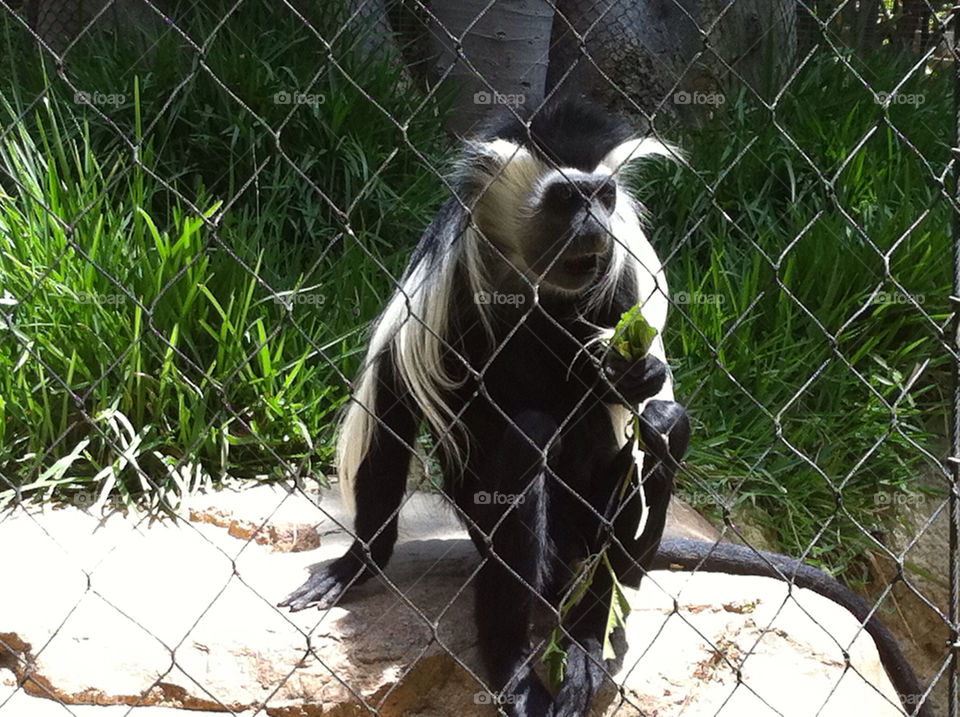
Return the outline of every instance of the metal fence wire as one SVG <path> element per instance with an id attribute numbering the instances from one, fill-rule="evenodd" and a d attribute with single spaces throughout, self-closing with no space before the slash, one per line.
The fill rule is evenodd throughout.
<path id="1" fill-rule="evenodd" d="M 169 2 L 158 0 L 0 0 L 0 287 L 0 529 L 7 568 L 25 565 L 13 556 L 70 544 L 48 506 L 65 502 L 104 522 L 128 509 L 135 528 L 101 552 L 139 550 L 163 560 L 146 546 L 169 523 L 225 560 L 221 588 L 207 600 L 149 606 L 187 621 L 178 639 L 160 633 L 108 590 L 101 560 L 74 570 L 83 584 L 52 601 L 43 574 L 7 572 L 0 621 L 0 715 L 76 713 L 109 704 L 121 714 L 160 705 L 244 714 L 514 714 L 516 687 L 501 692 L 460 625 L 462 598 L 493 567 L 521 583 L 542 612 L 529 658 L 544 678 L 539 656 L 575 598 L 560 599 L 499 553 L 510 521 L 481 529 L 438 488 L 447 457 L 422 425 L 403 451 L 414 456 L 405 498 L 374 526 L 355 527 L 335 498 L 337 420 L 351 404 L 376 423 L 389 411 L 359 389 L 372 323 L 397 291 L 408 321 L 434 327 L 402 275 L 417 238 L 455 189 L 461 143 L 498 113 L 529 120 L 566 94 L 603 106 L 644 133 L 679 146 L 676 163 L 645 164 L 630 181 L 670 286 L 669 316 L 663 334 L 674 392 L 694 422 L 689 450 L 675 477 L 679 497 L 711 519 L 718 540 L 748 547 L 763 574 L 799 586 L 802 576 L 771 549 L 835 573 L 867 600 L 855 634 L 836 634 L 791 591 L 762 618 L 754 641 L 696 634 L 714 667 L 673 688 L 728 679 L 726 696 L 709 705 L 687 696 L 649 703 L 613 679 L 652 667 L 644 655 L 663 655 L 671 620 L 698 628 L 685 585 L 647 575 L 643 589 L 667 607 L 640 614 L 626 658 L 580 667 L 600 670 L 605 714 L 722 714 L 740 703 L 747 714 L 801 714 L 775 700 L 752 666 L 773 658 L 761 639 L 793 607 L 826 632 L 842 675 L 857 674 L 889 713 L 960 715 L 957 668 L 960 633 L 960 192 L 958 188 L 960 67 L 956 34 L 960 6 L 930 0 L 501 2 Z M 395 531 L 399 509 L 418 501 L 466 520 L 491 552 L 476 559 L 454 550 L 456 565 L 434 582 L 374 566 L 365 599 L 382 611 L 368 626 L 335 609 L 293 613 L 276 605 L 296 584 L 277 588 L 244 572 L 253 553 L 275 562 L 361 531 L 364 553 Z M 115 687 L 74 681 L 73 669 L 97 658 L 73 647 L 66 667 L 52 659 L 93 597 L 102 610 L 126 618 L 127 642 L 146 636 L 165 658 L 151 679 Z M 235 623 L 240 633 L 267 609 L 272 632 L 295 629 L 302 647 L 281 657 L 266 652 L 250 699 L 232 694 L 210 676 L 244 651 L 214 652 L 205 666 L 183 655 L 209 622 Z M 854 644 L 878 620 L 889 625 L 919 680 L 916 694 L 883 692 L 853 657 Z M 267 487 L 247 528 L 225 518 L 233 543 L 219 541 L 191 514 L 195 494 L 217 484 Z M 336 654 L 350 643 L 396 656 L 375 678 Z M 482 400 L 492 374 L 452 339 L 445 361 L 460 361 Z M 284 536 L 279 515 L 306 500 L 319 527 Z M 427 634 L 422 643 L 406 644 L 393 616 L 402 611 Z M 812 714 L 835 714 L 845 689 L 838 678 Z M 258 610 L 242 614 L 224 605 L 239 585 Z M 563 424 L 533 447 L 545 467 Z M 466 695 L 452 707 L 431 700 L 441 685 Z M 572 674 L 582 633 L 561 637 Z M 541 306 L 534 281 L 519 327 Z M 325 693 L 311 692 L 310 671 L 326 674 Z M 685 565 L 697 578 L 710 550 Z M 601 575 L 605 559 L 593 553 L 586 564 Z M 379 486 L 357 501 L 386 501 Z M 666 550 L 656 569 L 683 561 Z M 601 526 L 612 520 L 581 498 Z M 431 673 L 425 665 L 440 656 L 448 667 Z M 506 617 L 520 605 L 488 605 Z"/>

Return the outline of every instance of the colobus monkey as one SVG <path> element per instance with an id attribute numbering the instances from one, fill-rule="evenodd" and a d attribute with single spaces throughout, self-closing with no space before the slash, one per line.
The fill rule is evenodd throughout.
<path id="1" fill-rule="evenodd" d="M 636 586 L 658 552 L 676 469 L 688 446 L 690 427 L 684 407 L 674 401 L 662 337 L 669 302 L 661 262 L 642 232 L 638 208 L 619 184 L 620 171 L 632 161 L 672 151 L 656 140 L 634 138 L 629 127 L 599 109 L 580 103 L 560 102 L 521 121 L 516 115 L 469 141 L 449 198 L 424 234 L 390 302 L 375 323 L 364 363 L 342 423 L 338 447 L 338 471 L 346 503 L 355 507 L 355 541 L 346 554 L 312 576 L 280 605 L 296 608 L 333 605 L 351 584 L 367 579 L 388 562 L 397 536 L 397 519 L 418 426 L 425 421 L 437 446 L 445 487 L 484 561 L 475 577 L 477 637 L 490 685 L 512 717 L 572 717 L 584 714 L 606 676 L 601 650 L 613 586 L 609 570 L 597 569 L 589 591 L 565 616 L 567 663 L 564 681 L 554 696 L 535 675 L 528 633 L 531 609 L 536 602 L 557 608 L 583 563 L 604 549 L 621 583 Z M 637 305 L 658 333 L 647 356 L 633 363 L 604 347 L 622 313 Z M 634 414 L 638 415 L 643 451 L 631 435 Z"/>

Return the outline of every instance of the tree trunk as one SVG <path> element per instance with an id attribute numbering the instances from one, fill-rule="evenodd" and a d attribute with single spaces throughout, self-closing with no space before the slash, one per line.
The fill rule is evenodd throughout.
<path id="1" fill-rule="evenodd" d="M 448 77 L 459 83 L 457 105 L 451 129 L 465 134 L 496 113 L 522 106 L 536 108 L 543 100 L 553 9 L 545 0 L 498 0 L 484 13 L 489 0 L 445 0 L 431 3 L 430 7 L 436 18 L 430 30 L 431 45 L 434 57 L 434 75 L 439 78 Z M 456 45 L 461 37 L 462 45 L 459 54 Z"/>
<path id="2" fill-rule="evenodd" d="M 902 0 L 901 15 L 896 25 L 895 40 L 905 50 L 913 50 L 916 46 L 924 47 L 929 38 L 929 27 L 932 16 L 930 8 L 926 0 Z"/>
<path id="3" fill-rule="evenodd" d="M 796 0 L 702 0 L 700 28 L 709 29 L 708 44 L 711 49 L 698 60 L 698 68 L 721 91 L 728 92 L 738 90 L 745 85 L 751 90 L 768 99 L 774 95 L 795 67 L 796 55 Z"/>
<path id="4" fill-rule="evenodd" d="M 695 53 L 699 38 L 695 22 L 698 0 L 560 0 L 554 25 L 547 85 L 550 90 L 566 96 L 587 97 L 644 119 L 661 112 L 672 114 L 672 107 L 663 102 L 673 91 Z"/>
<path id="5" fill-rule="evenodd" d="M 27 13 L 38 36 L 58 55 L 71 46 L 83 33 L 98 30 L 129 30 L 141 28 L 154 28 L 162 26 L 162 21 L 153 9 L 142 0 L 116 0 L 104 11 L 110 0 L 27 0 Z M 93 25 L 87 30 L 87 25 L 97 17 Z"/>
<path id="6" fill-rule="evenodd" d="M 880 0 L 861 0 L 857 12 L 854 45 L 859 50 L 874 50 L 880 47 L 878 25 L 882 8 Z"/>
<path id="7" fill-rule="evenodd" d="M 794 68 L 796 53 L 796 0 L 571 0 L 560 0 L 554 31 L 547 85 L 567 94 L 593 97 L 611 106 L 637 114 L 677 116 L 695 124 L 710 116 L 732 91 L 736 91 L 745 84 L 762 96 L 770 97 Z"/>
<path id="8" fill-rule="evenodd" d="M 366 56 L 395 60 L 402 57 L 388 13 L 385 0 L 350 0 L 349 7 L 352 18 L 351 22 L 359 26 L 362 33 L 363 50 Z"/>

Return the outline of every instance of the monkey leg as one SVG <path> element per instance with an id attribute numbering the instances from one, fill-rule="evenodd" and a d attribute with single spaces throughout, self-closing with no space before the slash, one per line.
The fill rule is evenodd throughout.
<path id="1" fill-rule="evenodd" d="M 587 714 L 591 701 L 606 680 L 610 679 L 603 657 L 603 641 L 612 594 L 612 580 L 605 566 L 601 564 L 597 568 L 589 588 L 577 604 L 572 607 L 563 624 L 570 638 L 565 641 L 567 660 L 563 682 L 556 696 L 553 717 L 579 717 Z"/>
<path id="2" fill-rule="evenodd" d="M 366 453 L 353 480 L 353 488 L 356 510 L 354 526 L 355 540 L 344 555 L 323 568 L 314 570 L 306 581 L 278 604 L 296 611 L 315 605 L 321 609 L 334 605 L 351 585 L 364 582 L 386 565 L 391 556 L 397 537 L 398 512 L 402 499 L 419 417 L 407 395 L 401 388 L 391 363 L 386 361 L 380 365 L 380 384 L 375 402 L 376 425 Z"/>
<path id="3" fill-rule="evenodd" d="M 553 418 L 534 412 L 516 414 L 493 451 L 479 486 L 512 497 L 507 505 L 485 504 L 470 506 L 470 512 L 483 534 L 481 538 L 488 547 L 484 551 L 484 562 L 476 578 L 476 619 L 481 653 L 485 661 L 494 691 L 499 691 L 498 702 L 510 717 L 548 717 L 552 712 L 552 698 L 533 670 L 535 655 L 529 644 L 529 622 L 533 600 L 543 600 L 541 593 L 551 571 L 552 551 L 548 533 L 545 482 L 546 448 L 558 428 Z"/>

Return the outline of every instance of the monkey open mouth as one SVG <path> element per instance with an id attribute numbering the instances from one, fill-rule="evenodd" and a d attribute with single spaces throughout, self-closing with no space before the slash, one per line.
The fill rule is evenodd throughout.
<path id="1" fill-rule="evenodd" d="M 587 254 L 563 260 L 560 266 L 564 272 L 570 275 L 584 275 L 594 273 L 597 269 L 599 258 L 597 254 Z"/>

